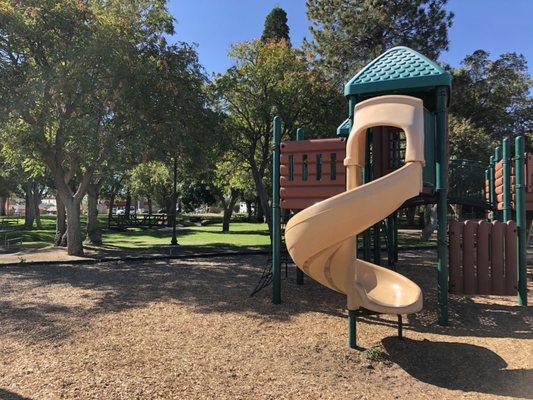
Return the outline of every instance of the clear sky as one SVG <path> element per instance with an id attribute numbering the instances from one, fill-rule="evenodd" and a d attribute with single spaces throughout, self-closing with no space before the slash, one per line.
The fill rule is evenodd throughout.
<path id="1" fill-rule="evenodd" d="M 287 12 L 291 39 L 294 46 L 299 46 L 304 37 L 311 38 L 308 29 L 309 23 L 306 16 L 305 0 L 169 0 L 169 8 L 176 21 L 176 31 L 175 40 L 197 43 L 200 60 L 209 73 L 225 71 L 232 63 L 227 54 L 232 43 L 245 41 L 261 36 L 265 17 L 274 6 L 281 6 Z M 448 52 L 441 54 L 441 60 L 457 67 L 464 56 L 478 49 L 484 49 L 490 52 L 492 57 L 496 57 L 502 53 L 512 51 L 525 55 L 528 61 L 529 70 L 533 74 L 533 0 L 450 0 L 447 8 L 455 13 L 454 25 L 449 32 L 450 48 Z"/>

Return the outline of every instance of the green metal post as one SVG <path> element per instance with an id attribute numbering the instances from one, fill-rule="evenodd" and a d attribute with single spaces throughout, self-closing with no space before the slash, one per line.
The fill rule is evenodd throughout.
<path id="1" fill-rule="evenodd" d="M 525 200 L 525 188 L 526 188 L 524 172 L 525 157 L 524 156 L 525 148 L 523 136 L 517 136 L 515 140 L 515 191 L 516 217 L 518 236 L 517 254 L 518 298 L 518 305 L 527 306 L 527 275 L 526 254 L 527 234 Z"/>
<path id="2" fill-rule="evenodd" d="M 494 170 L 494 191 L 496 187 L 496 163 L 498 163 L 501 159 L 501 147 L 496 147 L 494 155 L 494 161 L 495 165 Z M 494 193 L 494 199 L 495 205 L 494 218 L 495 220 L 502 221 L 502 214 L 500 210 L 498 210 L 498 205 L 497 196 L 495 192 Z"/>
<path id="3" fill-rule="evenodd" d="M 273 304 L 281 304 L 281 260 L 280 256 L 281 246 L 281 236 L 280 205 L 280 189 L 279 185 L 280 179 L 280 153 L 281 131 L 281 120 L 279 116 L 275 116 L 273 122 L 273 144 L 272 167 L 272 187 L 273 191 L 272 196 L 272 271 L 273 293 Z"/>
<path id="4" fill-rule="evenodd" d="M 381 265 L 381 228 L 380 230 L 381 221 L 379 222 L 373 226 L 373 263 L 377 265 Z"/>
<path id="5" fill-rule="evenodd" d="M 495 165 L 494 156 L 490 156 L 489 171 L 489 202 L 493 210 L 496 206 L 495 197 Z"/>
<path id="6" fill-rule="evenodd" d="M 370 127 L 366 134 L 365 162 L 363 173 L 363 184 L 370 182 L 372 178 L 371 175 L 371 156 L 370 148 L 372 140 L 372 130 Z M 371 229 L 369 228 L 363 232 L 363 259 L 370 262 L 371 238 Z"/>
<path id="7" fill-rule="evenodd" d="M 448 284 L 447 251 L 447 204 L 448 182 L 448 156 L 447 152 L 448 142 L 447 111 L 447 91 L 446 87 L 438 87 L 436 100 L 437 104 L 436 123 L 437 148 L 436 161 L 436 188 L 437 192 L 438 238 L 438 259 L 437 263 L 438 277 L 438 319 L 440 324 L 448 324 Z"/>
<path id="8" fill-rule="evenodd" d="M 296 267 L 296 281 L 297 285 L 303 285 L 304 281 L 304 274 L 302 270 L 300 268 Z M 302 128 L 298 128 L 296 132 L 296 139 L 297 141 L 304 140 L 304 131 Z"/>
<path id="9" fill-rule="evenodd" d="M 355 310 L 350 310 L 348 311 L 349 315 L 348 321 L 349 327 L 349 347 L 353 349 L 357 348 L 356 339 L 356 323 L 357 311 Z"/>
<path id="10" fill-rule="evenodd" d="M 502 150 L 502 156 L 503 188 L 503 221 L 506 222 L 510 220 L 512 212 L 511 207 L 511 196 L 510 189 L 511 191 L 510 176 L 510 147 L 509 138 L 507 137 L 503 139 Z"/>

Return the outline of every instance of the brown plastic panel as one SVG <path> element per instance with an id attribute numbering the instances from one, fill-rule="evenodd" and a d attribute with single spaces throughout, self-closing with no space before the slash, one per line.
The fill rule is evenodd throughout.
<path id="1" fill-rule="evenodd" d="M 491 253 L 492 257 L 491 264 L 491 270 L 492 294 L 503 295 L 505 291 L 504 270 L 504 251 L 505 229 L 505 225 L 498 221 L 492 221 L 492 230 Z"/>
<path id="2" fill-rule="evenodd" d="M 462 237 L 464 224 L 462 222 L 454 221 L 449 224 L 449 270 L 450 292 L 454 294 L 459 294 L 463 293 L 462 259 Z"/>
<path id="3" fill-rule="evenodd" d="M 476 259 L 477 253 L 475 244 L 477 229 L 478 225 L 476 221 L 469 220 L 464 222 L 463 241 L 463 286 L 465 294 L 475 294 L 477 290 L 476 267 Z"/>
<path id="4" fill-rule="evenodd" d="M 515 295 L 517 292 L 517 232 L 516 221 L 511 220 L 506 223 L 505 246 L 505 295 Z"/>
<path id="5" fill-rule="evenodd" d="M 304 209 L 311 205 L 345 191 L 345 169 L 343 163 L 346 152 L 346 138 L 330 138 L 328 139 L 316 139 L 297 141 L 287 141 L 281 143 L 280 168 L 280 207 L 286 209 Z M 331 153 L 335 153 L 335 179 L 331 179 Z M 316 160 L 317 155 L 321 155 L 320 170 L 322 175 L 318 176 L 318 168 Z M 293 158 L 293 167 L 292 176 L 289 176 L 291 154 Z M 306 178 L 304 181 L 304 163 L 307 171 Z M 305 164 L 304 156 L 308 157 Z"/>
<path id="6" fill-rule="evenodd" d="M 326 197 L 322 198 L 311 198 L 297 199 L 293 198 L 287 199 L 281 199 L 280 204 L 280 208 L 286 209 L 301 210 L 311 206 L 316 203 L 328 198 Z"/>
<path id="7" fill-rule="evenodd" d="M 295 187 L 310 186 L 317 188 L 317 197 L 321 197 L 319 191 L 320 187 L 328 186 L 332 186 L 343 187 L 342 191 L 346 190 L 345 189 L 345 174 L 340 174 L 342 175 L 337 174 L 337 179 L 335 180 L 325 179 L 318 181 L 313 177 L 309 177 L 306 181 L 301 180 L 299 181 L 294 180 L 294 181 L 289 180 L 288 177 L 282 176 L 280 179 L 280 183 L 282 188 L 287 188 L 287 189 Z"/>
<path id="8" fill-rule="evenodd" d="M 477 237 L 477 294 L 491 294 L 490 266 L 490 260 L 489 256 L 490 246 L 489 247 L 490 234 L 492 225 L 487 221 L 481 221 L 478 222 Z"/>
<path id="9" fill-rule="evenodd" d="M 282 187 L 280 190 L 280 194 L 281 198 L 285 199 L 294 198 L 316 198 L 317 187 L 313 186 L 299 186 L 290 188 Z M 330 186 L 320 187 L 321 197 L 328 198 L 334 196 L 340 192 L 344 192 L 344 183 L 340 187 L 334 186 Z"/>
<path id="10" fill-rule="evenodd" d="M 330 163 L 321 162 L 322 179 L 330 180 L 330 174 L 331 170 Z M 295 181 L 301 179 L 303 172 L 303 163 L 295 163 L 293 173 Z M 316 180 L 317 167 L 317 163 L 307 163 L 308 180 L 312 177 Z M 282 164 L 280 167 L 280 172 L 281 176 L 289 177 L 289 165 Z M 344 167 L 337 162 L 336 169 L 336 174 L 344 174 Z"/>
<path id="11" fill-rule="evenodd" d="M 325 152 L 345 151 L 346 143 L 346 138 L 327 138 L 325 139 L 313 139 L 297 141 L 285 141 L 280 144 L 282 153 L 301 153 L 316 152 L 320 153 Z"/>

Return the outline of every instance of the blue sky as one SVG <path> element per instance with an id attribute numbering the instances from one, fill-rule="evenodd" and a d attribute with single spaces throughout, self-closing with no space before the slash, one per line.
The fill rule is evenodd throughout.
<path id="1" fill-rule="evenodd" d="M 262 31 L 265 17 L 274 6 L 281 6 L 287 12 L 292 43 L 296 46 L 300 45 L 304 37 L 311 38 L 308 29 L 309 23 L 306 17 L 305 0 L 169 0 L 169 8 L 176 21 L 176 40 L 197 43 L 201 62 L 209 73 L 225 71 L 232 63 L 227 54 L 232 43 L 244 41 L 259 37 Z M 454 25 L 449 32 L 450 40 L 450 50 L 441 54 L 441 60 L 457 67 L 465 55 L 481 48 L 489 51 L 493 58 L 504 52 L 513 51 L 524 54 L 528 61 L 530 74 L 533 70 L 533 0 L 450 0 L 447 8 L 455 13 Z"/>

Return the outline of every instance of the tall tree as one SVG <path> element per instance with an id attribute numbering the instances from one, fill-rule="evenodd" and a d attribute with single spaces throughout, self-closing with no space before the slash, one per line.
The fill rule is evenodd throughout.
<path id="1" fill-rule="evenodd" d="M 269 176 L 266 172 L 270 165 L 272 120 L 275 115 L 280 115 L 283 121 L 283 137 L 288 139 L 298 126 L 305 128 L 309 135 L 324 135 L 331 132 L 341 119 L 344 108 L 344 100 L 334 86 L 324 80 L 319 71 L 311 69 L 306 59 L 300 51 L 290 48 L 285 41 L 263 43 L 259 40 L 234 46 L 229 54 L 235 59 L 235 65 L 225 73 L 217 76 L 212 88 L 221 108 L 228 115 L 223 122 L 230 142 L 230 147 L 251 172 L 262 209 L 270 226 L 269 197 L 267 186 Z"/>
<path id="2" fill-rule="evenodd" d="M 80 219 L 80 204 L 94 176 L 99 174 L 116 152 L 129 143 L 147 143 L 146 133 L 155 131 L 147 119 L 143 102 L 152 100 L 143 84 L 155 73 L 154 65 L 162 65 L 158 71 L 165 69 L 164 60 L 151 58 L 153 48 L 166 48 L 164 35 L 173 33 L 172 19 L 161 0 L 145 0 L 125 3 L 118 0 L 99 2 L 82 2 L 75 0 L 35 0 L 29 6 L 14 0 L 0 0 L 0 97 L 5 100 L 0 105 L 1 117 L 10 129 L 4 140 L 20 147 L 46 165 L 51 172 L 57 192 L 67 211 L 68 254 L 83 255 Z M 181 66 L 188 72 L 188 65 Z"/>
<path id="3" fill-rule="evenodd" d="M 304 48 L 315 57 L 316 64 L 321 68 L 338 84 L 344 83 L 354 75 L 364 65 L 393 46 L 401 45 L 410 47 L 433 59 L 437 59 L 440 51 L 448 49 L 448 28 L 452 25 L 453 13 L 445 11 L 446 0 L 307 0 L 307 15 L 311 23 L 312 41 L 304 41 Z"/>
<path id="4" fill-rule="evenodd" d="M 285 40 L 290 46 L 289 28 L 287 22 L 287 14 L 284 9 L 279 7 L 275 7 L 267 16 L 265 21 L 264 28 L 261 38 L 262 43 L 266 43 L 269 41 L 278 41 Z"/>
<path id="5" fill-rule="evenodd" d="M 452 101 L 450 111 L 457 116 L 470 120 L 477 127 L 489 133 L 494 139 L 500 141 L 504 135 L 533 132 L 533 99 L 531 95 L 532 80 L 529 73 L 525 56 L 514 53 L 505 53 L 495 60 L 491 60 L 488 51 L 478 50 L 464 58 L 459 68 L 451 70 L 454 76 Z"/>

